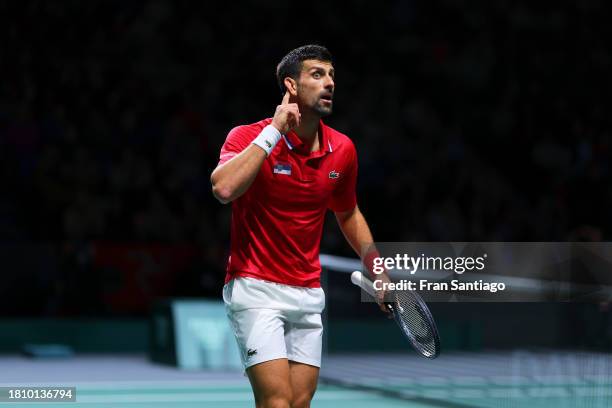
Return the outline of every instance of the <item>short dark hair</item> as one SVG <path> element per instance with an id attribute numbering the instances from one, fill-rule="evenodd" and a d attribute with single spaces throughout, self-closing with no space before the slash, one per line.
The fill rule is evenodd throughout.
<path id="1" fill-rule="evenodd" d="M 284 79 L 287 77 L 297 79 L 302 68 L 302 62 L 305 60 L 310 60 L 312 59 L 327 62 L 332 62 L 332 55 L 324 46 L 312 44 L 302 46 L 291 51 L 286 55 L 285 55 L 277 66 L 276 75 L 279 86 L 282 94 L 286 93 L 286 88 L 284 84 Z"/>

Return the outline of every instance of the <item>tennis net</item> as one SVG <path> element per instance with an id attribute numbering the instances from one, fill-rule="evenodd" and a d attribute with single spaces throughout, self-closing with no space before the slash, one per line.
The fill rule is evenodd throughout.
<path id="1" fill-rule="evenodd" d="M 324 355 L 321 376 L 321 382 L 382 394 L 406 401 L 406 406 L 425 407 L 497 407 L 508 408 L 531 407 L 612 407 L 612 355 L 610 351 L 612 322 L 606 303 L 518 302 L 483 303 L 471 302 L 430 302 L 429 306 L 440 331 L 442 355 L 434 360 L 425 359 L 415 353 L 393 322 L 387 319 L 375 304 L 362 302 L 359 289 L 350 283 L 350 272 L 362 269 L 359 260 L 322 255 L 323 283 L 326 293 Z M 525 291 L 540 289 L 550 283 L 518 278 Z"/>

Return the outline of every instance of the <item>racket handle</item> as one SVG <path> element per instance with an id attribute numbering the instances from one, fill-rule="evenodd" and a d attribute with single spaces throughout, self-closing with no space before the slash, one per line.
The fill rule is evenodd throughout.
<path id="1" fill-rule="evenodd" d="M 368 293 L 371 297 L 376 297 L 375 291 L 373 287 L 373 283 L 359 271 L 354 271 L 351 275 L 351 282 L 357 286 L 358 286 Z"/>

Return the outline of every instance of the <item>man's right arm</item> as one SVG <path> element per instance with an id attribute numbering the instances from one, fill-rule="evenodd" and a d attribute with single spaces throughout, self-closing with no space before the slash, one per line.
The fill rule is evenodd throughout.
<path id="1" fill-rule="evenodd" d="M 213 172 L 211 176 L 212 190 L 214 196 L 223 204 L 229 203 L 239 197 L 246 192 L 254 180 L 267 155 L 263 149 L 253 144 L 252 144 L 227 162 L 217 167 Z"/>
<path id="2" fill-rule="evenodd" d="M 253 182 L 264 161 L 271 152 L 281 136 L 300 124 L 300 113 L 296 103 L 289 103 L 290 95 L 288 90 L 277 108 L 272 123 L 267 127 L 254 139 L 250 145 L 228 161 L 218 166 L 211 175 L 212 190 L 213 194 L 221 203 L 226 204 L 236 199 L 246 192 Z"/>

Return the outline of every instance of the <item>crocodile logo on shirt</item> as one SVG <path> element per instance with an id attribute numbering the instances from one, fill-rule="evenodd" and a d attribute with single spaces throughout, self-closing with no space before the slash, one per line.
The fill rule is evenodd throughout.
<path id="1" fill-rule="evenodd" d="M 329 172 L 329 178 L 331 179 L 335 179 L 339 178 L 340 174 L 341 173 L 339 173 L 334 170 L 333 170 Z"/>
<path id="2" fill-rule="evenodd" d="M 247 352 L 247 357 L 251 357 L 257 354 L 257 350 L 255 349 L 248 349 Z"/>

